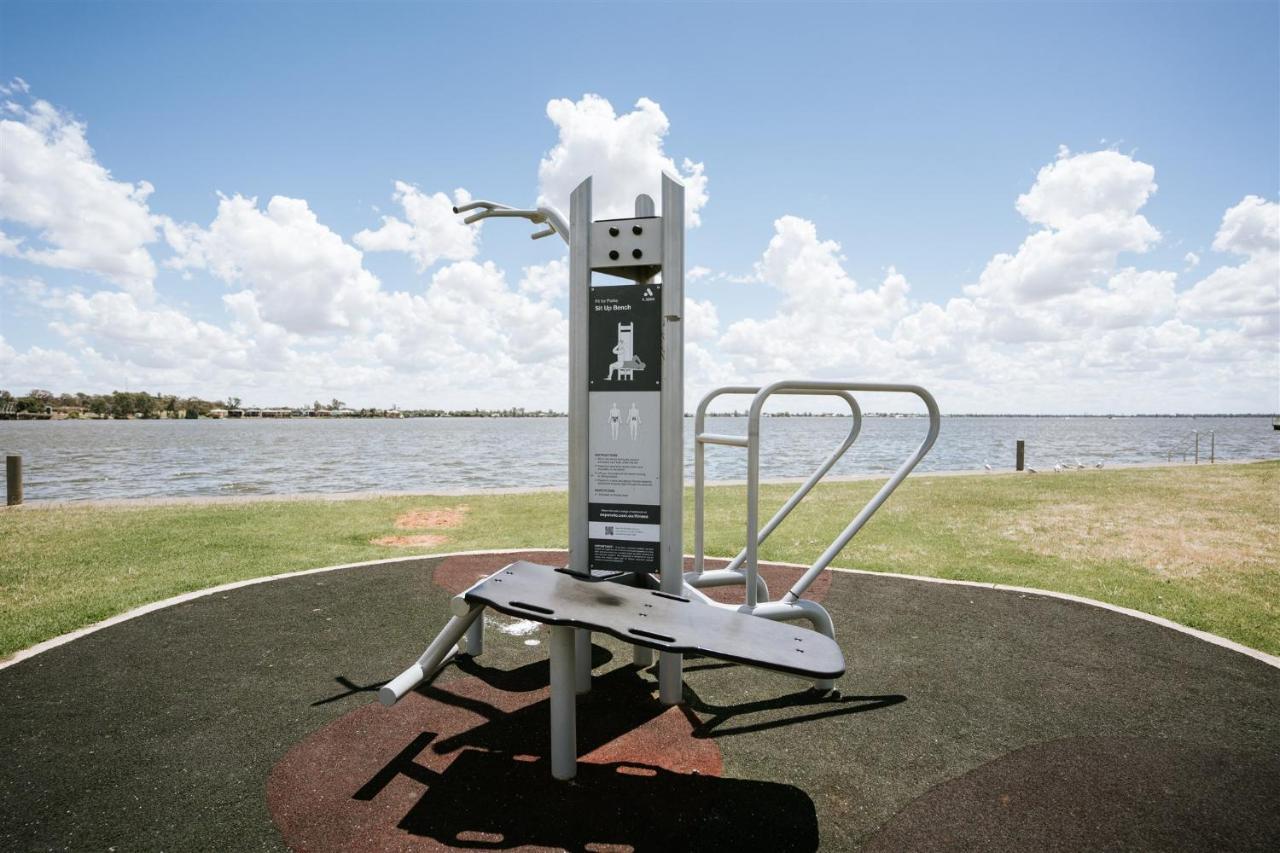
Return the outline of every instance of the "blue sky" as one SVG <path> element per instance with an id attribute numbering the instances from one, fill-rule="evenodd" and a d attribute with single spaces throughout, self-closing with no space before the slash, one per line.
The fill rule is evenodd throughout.
<path id="1" fill-rule="evenodd" d="M 119 183 L 149 182 L 148 214 L 210 230 L 222 195 L 303 200 L 317 221 L 350 245 L 384 215 L 405 216 L 391 196 L 398 180 L 429 194 L 463 187 L 473 195 L 527 205 L 543 190 L 538 164 L 558 142 L 591 150 L 593 141 L 569 139 L 547 116 L 548 101 L 599 95 L 622 117 L 643 97 L 655 101 L 670 127 L 659 141 L 662 156 L 704 164 L 708 198 L 689 237 L 688 264 L 709 270 L 690 284 L 690 296 L 716 310 L 695 389 L 721 379 L 790 373 L 934 378 L 955 410 L 1101 410 L 1276 409 L 1279 380 L 1270 236 L 1280 178 L 1280 3 L 782 4 L 20 3 L 0 5 L 0 78 L 26 81 L 22 110 L 41 99 L 81 126 L 94 158 Z M 293 338 L 275 362 L 249 354 L 239 363 L 158 370 L 86 315 L 104 306 L 69 305 L 66 294 L 121 290 L 119 283 L 88 266 L 58 268 L 18 249 L 5 257 L 0 387 L 31 383 L 101 390 L 120 384 L 213 394 L 355 397 L 363 402 L 469 403 L 471 393 L 416 376 L 407 351 L 389 368 L 368 342 L 414 329 L 294 329 L 286 317 L 269 318 Z M 1154 170 L 1134 215 L 1158 231 L 1100 248 L 1106 258 L 1064 264 L 1075 283 L 1049 288 L 1062 317 L 1081 317 L 1085 294 L 1104 297 L 1120 271 L 1169 272 L 1165 303 L 1123 331 L 1105 316 L 1058 340 L 993 332 L 992 315 L 1026 286 L 980 282 L 997 254 L 1017 255 L 1026 238 L 1046 228 L 1071 231 L 1052 211 L 1033 222 L 1015 206 L 1045 168 L 1064 162 L 1063 181 L 1106 197 L 1115 162 L 1069 160 L 1099 151 Z M 278 274 L 201 260 L 166 268 L 178 249 L 161 236 L 143 246 L 158 264 L 150 293 L 134 293 L 145 334 L 181 334 L 185 327 L 164 311 L 230 330 L 226 296 Z M 420 267 L 408 252 L 362 250 L 359 262 L 385 293 L 423 294 L 447 264 L 493 261 L 517 295 L 522 268 L 553 261 L 561 249 L 506 223 L 486 226 L 476 252 Z M 845 355 L 816 347 L 813 368 L 779 350 L 751 350 L 750 333 L 781 335 L 823 304 L 803 282 L 835 275 L 826 297 L 852 311 L 881 286 L 891 268 L 908 282 L 906 300 L 866 307 L 881 318 L 847 317 L 851 337 L 874 336 Z M 527 386 L 503 381 L 503 359 L 475 367 L 466 384 L 494 405 L 558 403 L 558 356 L 548 349 Z M 906 339 L 922 306 L 973 300 L 986 318 L 947 319 L 956 343 L 927 355 Z M 1220 234 L 1226 214 L 1252 196 L 1261 201 L 1239 211 L 1264 242 L 1251 256 Z M 48 223 L 11 208 L 2 226 L 28 249 L 51 246 Z M 1059 323 L 1043 293 L 1028 298 L 1027 328 Z M 1021 364 L 1032 378 L 1013 398 L 980 378 L 1016 375 Z M 819 253 L 828 240 L 840 244 L 811 266 L 782 268 L 783 257 Z M 1216 269 L 1249 267 L 1241 275 L 1186 296 Z M 1172 387 L 1188 370 L 1207 376 L 1204 388 Z M 563 314 L 563 298 L 551 291 L 539 304 Z M 301 364 L 311 364 L 323 380 L 297 381 Z M 1147 356 L 1098 358 L 1138 345 Z M 305 359 L 321 351 L 337 360 L 322 367 Z M 260 345 L 248 329 L 230 347 Z M 457 365 L 421 365 L 433 378 Z M 774 264 L 763 257 L 772 240 L 781 241 Z M 784 216 L 813 227 L 779 228 Z M 50 370 L 46 350 L 67 357 Z M 1173 340 L 1186 347 L 1171 367 Z M 1224 392 L 1215 370 L 1238 386 Z"/>

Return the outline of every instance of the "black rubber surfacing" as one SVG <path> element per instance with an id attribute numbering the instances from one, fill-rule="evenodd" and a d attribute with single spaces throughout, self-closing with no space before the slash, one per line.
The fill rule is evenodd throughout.
<path id="1" fill-rule="evenodd" d="M 724 785 L 704 796 L 709 809 L 771 822 L 760 813 L 759 793 L 730 779 L 789 786 L 788 824 L 810 814 L 818 833 L 807 845 L 827 850 L 1280 850 L 1280 669 L 1167 628 L 1091 606 L 1022 593 L 865 575 L 836 574 L 823 604 L 831 612 L 848 666 L 839 700 L 816 700 L 790 677 L 714 661 L 686 661 L 686 711 L 696 723 L 694 737 L 713 738 L 724 758 Z M 336 718 L 376 701 L 376 688 L 416 656 L 447 620 L 452 593 L 432 582 L 442 559 L 425 558 L 298 577 L 211 595 L 118 624 L 0 671 L 0 850 L 283 850 L 266 806 L 264 784 L 271 769 L 294 744 Z M 447 667 L 435 684 L 475 676 L 506 692 L 546 687 L 546 634 L 507 635 L 493 626 L 478 661 Z M 613 673 L 640 691 L 654 689 L 648 673 L 634 673 L 625 644 L 597 634 L 594 651 L 598 689 L 579 700 L 601 703 L 580 715 L 580 726 L 627 715 L 632 694 L 604 688 Z M 611 820 L 607 813 L 578 813 L 572 826 L 522 812 L 507 799 L 504 819 L 517 826 L 544 827 L 562 848 Z M 494 712 L 489 727 L 528 750 L 546 733 L 546 720 Z M 605 834 L 643 850 L 653 839 L 639 820 Z M 511 555 L 493 555 L 477 578 L 513 560 Z M 415 799 L 391 820 L 423 807 Z M 552 563 L 564 555 L 529 556 Z"/>

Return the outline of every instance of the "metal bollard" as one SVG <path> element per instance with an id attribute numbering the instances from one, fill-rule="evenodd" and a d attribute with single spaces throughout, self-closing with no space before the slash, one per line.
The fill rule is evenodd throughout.
<path id="1" fill-rule="evenodd" d="M 12 506 L 23 503 L 22 457 L 18 455 L 7 455 L 6 460 L 7 498 L 7 505 Z"/>
<path id="2" fill-rule="evenodd" d="M 1025 469 L 1025 440 L 1017 440 L 1016 445 L 1016 471 L 1022 471 Z"/>

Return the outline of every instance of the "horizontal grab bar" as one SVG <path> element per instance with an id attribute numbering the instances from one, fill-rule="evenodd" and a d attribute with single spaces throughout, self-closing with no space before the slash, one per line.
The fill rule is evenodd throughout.
<path id="1" fill-rule="evenodd" d="M 749 440 L 747 436 L 741 436 L 722 434 L 704 433 L 696 436 L 697 441 L 704 444 L 711 444 L 728 446 L 747 447 Z"/>

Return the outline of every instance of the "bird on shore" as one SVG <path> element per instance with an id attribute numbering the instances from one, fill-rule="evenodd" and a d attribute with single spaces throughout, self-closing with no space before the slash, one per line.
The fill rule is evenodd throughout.
<path id="1" fill-rule="evenodd" d="M 992 467 L 989 463 L 985 462 L 984 461 L 984 466 L 983 466 L 986 471 L 993 471 Z"/>
<path id="2" fill-rule="evenodd" d="M 1083 463 L 1082 463 L 1078 457 L 1075 461 L 1075 467 L 1078 469 L 1085 469 L 1087 466 Z"/>
<path id="3" fill-rule="evenodd" d="M 1054 465 L 1053 471 L 1057 472 L 1061 472 L 1065 470 L 1063 465 L 1060 463 Z"/>
<path id="4" fill-rule="evenodd" d="M 1097 469 L 1101 469 L 1104 465 L 1103 461 L 1099 461 L 1093 466 Z"/>
<path id="5" fill-rule="evenodd" d="M 1028 473 L 1034 474 L 1039 472 L 1033 467 L 1028 466 L 1026 469 Z"/>

